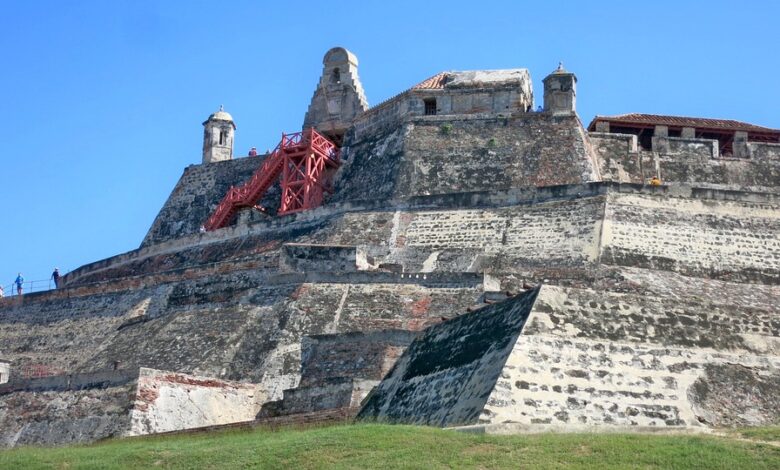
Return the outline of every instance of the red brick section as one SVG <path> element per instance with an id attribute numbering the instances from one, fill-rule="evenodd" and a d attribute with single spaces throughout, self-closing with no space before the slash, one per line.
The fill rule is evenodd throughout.
<path id="1" fill-rule="evenodd" d="M 140 389 L 138 393 L 138 399 L 135 408 L 141 411 L 147 411 L 150 405 L 150 404 L 154 403 L 159 396 L 159 392 L 156 388 L 146 387 Z"/>
<path id="2" fill-rule="evenodd" d="M 246 388 L 246 386 L 242 386 L 238 384 L 223 381 L 215 379 L 199 379 L 189 376 L 177 374 L 167 374 L 157 379 L 160 380 L 158 381 L 206 387 L 219 388 Z"/>
<path id="3" fill-rule="evenodd" d="M 20 376 L 26 379 L 42 378 L 51 376 L 64 375 L 65 371 L 62 369 L 53 367 L 46 364 L 30 364 L 17 372 Z"/>
<path id="4" fill-rule="evenodd" d="M 301 428 L 314 427 L 338 424 L 351 424 L 359 411 L 360 407 L 347 407 L 341 408 L 317 411 L 317 412 L 295 414 L 276 417 L 269 417 L 256 420 L 222 425 L 209 426 L 159 433 L 155 435 L 170 435 L 189 434 L 207 432 L 226 429 L 245 429 L 262 428 L 277 429 L 286 427 L 295 428 Z M 135 437 L 145 437 L 143 436 L 132 436 Z"/>

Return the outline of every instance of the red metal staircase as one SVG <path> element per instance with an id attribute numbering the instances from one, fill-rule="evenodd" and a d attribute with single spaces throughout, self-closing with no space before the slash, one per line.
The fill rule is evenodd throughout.
<path id="1" fill-rule="evenodd" d="M 209 231 L 225 227 L 241 208 L 254 207 L 262 209 L 255 205 L 281 174 L 281 187 L 282 191 L 281 204 L 278 214 L 282 215 L 317 207 L 322 203 L 324 192 L 332 192 L 331 179 L 335 169 L 339 166 L 339 150 L 336 145 L 311 128 L 294 134 L 282 134 L 282 139 L 273 152 L 266 156 L 262 164 L 247 182 L 237 187 L 232 186 L 204 225 L 205 229 Z"/>

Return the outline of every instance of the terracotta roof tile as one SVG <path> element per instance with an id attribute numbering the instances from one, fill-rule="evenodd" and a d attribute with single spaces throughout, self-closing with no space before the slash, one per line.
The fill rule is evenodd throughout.
<path id="1" fill-rule="evenodd" d="M 441 72 L 427 79 L 412 87 L 411 89 L 443 89 L 445 84 L 448 73 L 446 72 Z"/>
<path id="2" fill-rule="evenodd" d="M 691 127 L 704 130 L 715 130 L 742 131 L 762 133 L 776 133 L 780 134 L 780 130 L 774 129 L 734 120 L 659 115 L 635 113 L 612 116 L 596 116 L 590 124 L 588 128 L 591 130 L 595 129 L 595 123 L 600 121 L 618 124 L 663 125 L 677 127 Z"/>

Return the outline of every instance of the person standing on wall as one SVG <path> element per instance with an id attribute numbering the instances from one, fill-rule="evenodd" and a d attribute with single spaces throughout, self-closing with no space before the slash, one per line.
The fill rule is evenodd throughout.
<path id="1" fill-rule="evenodd" d="M 22 273 L 18 273 L 18 275 L 14 282 L 15 282 L 17 289 L 17 294 L 22 296 L 23 292 L 23 287 L 24 279 L 22 275 Z"/>
<path id="2" fill-rule="evenodd" d="M 60 274 L 58 268 L 55 267 L 55 268 L 51 276 L 51 279 L 53 279 L 55 287 L 55 289 L 60 287 L 59 286 Z"/>

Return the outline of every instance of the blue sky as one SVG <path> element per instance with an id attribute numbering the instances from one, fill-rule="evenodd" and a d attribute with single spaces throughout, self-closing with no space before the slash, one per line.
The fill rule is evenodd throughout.
<path id="1" fill-rule="evenodd" d="M 527 67 L 533 78 L 538 104 L 541 100 L 541 79 L 561 61 L 578 76 L 578 111 L 586 125 L 594 115 L 639 112 L 737 119 L 780 129 L 778 2 L 697 2 L 431 1 L 294 3 L 245 1 L 73 1 L 3 0 L 0 35 L 4 64 L 0 78 L 0 108 L 5 119 L 0 147 L 0 191 L 2 212 L 0 236 L 0 284 L 8 286 L 19 270 L 29 279 L 46 279 L 56 265 L 63 271 L 136 248 L 185 167 L 201 161 L 202 121 L 222 103 L 237 121 L 236 150 L 240 155 L 250 147 L 273 148 L 281 132 L 298 130 L 320 74 L 322 55 L 334 45 L 350 48 L 360 59 L 359 73 L 370 104 L 375 104 L 440 71 Z"/>

